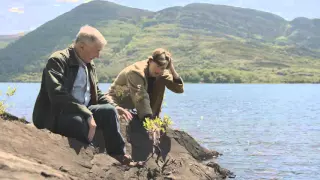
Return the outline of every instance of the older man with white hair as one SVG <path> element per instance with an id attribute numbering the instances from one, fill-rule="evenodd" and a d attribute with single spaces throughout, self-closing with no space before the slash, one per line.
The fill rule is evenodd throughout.
<path id="1" fill-rule="evenodd" d="M 118 106 L 110 99 L 104 95 L 98 87 L 98 83 L 95 66 L 92 59 L 98 58 L 102 49 L 107 43 L 104 37 L 96 28 L 87 25 L 82 27 L 77 35 L 74 44 L 67 48 L 53 53 L 50 57 L 43 71 L 41 86 L 40 91 L 35 104 L 33 114 L 33 122 L 36 127 L 40 129 L 45 128 L 53 132 L 69 137 L 75 138 L 83 142 L 90 143 L 93 139 L 95 133 L 96 127 L 102 129 L 105 141 L 106 149 L 107 153 L 124 164 L 131 165 L 131 157 L 125 154 L 125 144 L 119 129 L 119 125 L 118 114 L 128 120 L 132 118 L 131 114 L 124 109 Z"/>

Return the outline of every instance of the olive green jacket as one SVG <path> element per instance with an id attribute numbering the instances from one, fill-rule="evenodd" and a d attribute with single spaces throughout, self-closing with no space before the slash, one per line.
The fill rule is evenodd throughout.
<path id="1" fill-rule="evenodd" d="M 56 131 L 56 118 L 63 113 L 64 114 L 78 114 L 86 119 L 91 117 L 92 113 L 88 108 L 73 97 L 71 93 L 75 79 L 77 75 L 79 67 L 79 62 L 76 58 L 73 46 L 71 46 L 66 49 L 53 53 L 50 57 L 43 71 L 40 91 L 36 100 L 33 112 L 33 122 L 36 127 L 40 129 L 46 128 L 54 132 Z M 114 105 L 99 89 L 95 67 L 94 63 L 92 62 L 87 64 L 89 77 L 91 86 L 91 98 L 90 105 L 110 103 Z"/>
<path id="2" fill-rule="evenodd" d="M 124 108 L 131 109 L 136 109 L 138 114 L 139 118 L 142 119 L 147 115 L 159 116 L 161 109 L 163 101 L 165 89 L 166 87 L 172 91 L 176 93 L 184 93 L 184 84 L 181 78 L 174 80 L 172 75 L 167 69 L 162 76 L 156 78 L 150 97 L 147 91 L 148 89 L 148 60 L 144 60 L 135 63 L 127 67 L 120 72 L 115 80 L 110 87 L 107 96 L 111 98 L 113 102 L 120 106 Z"/>

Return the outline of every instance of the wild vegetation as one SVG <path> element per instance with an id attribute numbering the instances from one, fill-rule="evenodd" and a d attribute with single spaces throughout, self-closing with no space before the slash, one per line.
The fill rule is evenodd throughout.
<path id="1" fill-rule="evenodd" d="M 9 45 L 5 48 L 0 50 L 0 81 L 12 81 L 35 82 L 40 81 L 42 70 L 49 56 L 53 51 L 65 48 L 70 45 L 80 27 L 86 24 L 92 25 L 98 28 L 108 40 L 108 44 L 102 53 L 102 57 L 95 61 L 97 68 L 100 82 L 111 82 L 122 68 L 134 62 L 147 58 L 155 48 L 163 47 L 172 52 L 176 68 L 186 82 L 221 83 L 320 83 L 320 77 L 320 19 L 297 18 L 292 21 L 287 21 L 280 17 L 269 13 L 248 9 L 217 5 L 196 3 L 181 7 L 174 7 L 155 12 L 121 6 L 114 3 L 103 1 L 93 1 L 82 5 L 48 22 Z"/>
<path id="2" fill-rule="evenodd" d="M 154 118 L 155 119 L 150 120 L 150 118 L 146 118 L 144 122 L 143 121 L 143 125 L 147 132 L 153 133 L 157 131 L 164 133 L 165 133 L 168 127 L 172 124 L 172 120 L 167 116 L 164 116 L 163 119 L 162 119 L 158 117 Z"/>
<path id="3" fill-rule="evenodd" d="M 5 92 L 5 97 L 2 96 L 4 96 L 0 90 L 0 98 L 1 96 L 0 103 L 0 118 L 5 112 L 6 114 L 6 110 L 9 106 L 8 102 L 7 104 L 7 99 L 15 94 L 16 90 L 16 88 L 13 88 L 9 86 L 6 93 Z"/>
<path id="4" fill-rule="evenodd" d="M 0 35 L 0 49 L 4 48 L 9 44 L 20 38 L 20 37 L 24 35 L 22 34 L 15 34 L 13 35 Z"/>

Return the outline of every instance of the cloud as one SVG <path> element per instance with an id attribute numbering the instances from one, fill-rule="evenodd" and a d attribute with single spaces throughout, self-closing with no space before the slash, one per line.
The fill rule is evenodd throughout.
<path id="1" fill-rule="evenodd" d="M 91 0 L 84 0 L 84 3 L 87 3 L 93 1 Z"/>
<path id="2" fill-rule="evenodd" d="M 24 13 L 24 9 L 22 8 L 17 7 L 13 7 L 9 9 L 9 12 L 21 14 Z"/>
<path id="3" fill-rule="evenodd" d="M 56 0 L 56 2 L 63 3 L 76 3 L 80 1 L 78 0 Z"/>
<path id="4" fill-rule="evenodd" d="M 25 32 L 20 32 L 16 35 L 20 36 L 24 36 L 25 34 Z"/>

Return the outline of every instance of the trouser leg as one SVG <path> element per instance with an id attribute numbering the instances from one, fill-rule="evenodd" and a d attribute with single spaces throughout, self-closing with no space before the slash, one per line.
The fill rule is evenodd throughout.
<path id="1" fill-rule="evenodd" d="M 110 155 L 121 155 L 125 154 L 125 143 L 120 131 L 120 125 L 115 107 L 109 104 L 100 104 L 98 105 L 92 105 L 88 107 L 89 109 L 93 114 L 93 116 L 98 128 L 102 130 L 105 141 L 105 145 L 107 153 Z"/>
<path id="2" fill-rule="evenodd" d="M 134 117 L 130 122 L 128 126 L 128 136 L 130 137 L 130 141 L 132 149 L 132 158 L 136 161 L 145 161 L 152 152 L 153 148 L 153 141 L 149 139 L 149 136 L 146 130 L 143 126 L 143 124 L 139 118 L 137 117 L 139 116 L 134 115 Z"/>
<path id="3" fill-rule="evenodd" d="M 88 138 L 88 129 L 89 129 L 87 120 L 80 116 L 75 114 L 61 114 L 57 119 L 57 124 L 56 129 L 57 133 L 62 135 L 68 137 L 74 138 L 85 143 L 89 143 Z"/>

